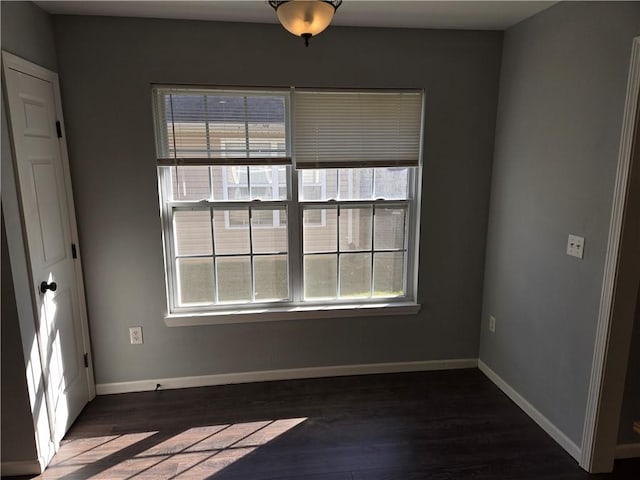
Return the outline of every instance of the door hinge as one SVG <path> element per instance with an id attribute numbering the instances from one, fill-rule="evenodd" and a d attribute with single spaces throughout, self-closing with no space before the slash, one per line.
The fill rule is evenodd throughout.
<path id="1" fill-rule="evenodd" d="M 75 259 L 77 259 L 77 249 L 75 244 L 72 244 L 71 247 L 72 258 Z"/>
<path id="2" fill-rule="evenodd" d="M 57 136 L 58 138 L 62 138 L 62 132 L 61 125 L 60 121 L 56 121 L 56 128 Z"/>
<path id="3" fill-rule="evenodd" d="M 84 359 L 84 364 L 85 368 L 88 368 L 89 366 L 88 358 L 88 354 L 86 353 L 85 352 L 83 357 Z"/>

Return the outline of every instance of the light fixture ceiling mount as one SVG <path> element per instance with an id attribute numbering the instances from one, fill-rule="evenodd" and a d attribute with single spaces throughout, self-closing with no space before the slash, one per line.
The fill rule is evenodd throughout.
<path id="1" fill-rule="evenodd" d="M 320 33 L 328 27 L 336 10 L 341 4 L 343 0 L 286 0 L 282 1 L 268 0 L 268 2 L 275 10 L 279 20 L 285 29 L 294 35 L 302 37 L 305 41 L 305 46 L 308 46 L 310 38 Z"/>

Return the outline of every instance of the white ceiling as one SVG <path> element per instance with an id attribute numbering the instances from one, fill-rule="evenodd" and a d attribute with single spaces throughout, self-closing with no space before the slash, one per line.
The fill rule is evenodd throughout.
<path id="1" fill-rule="evenodd" d="M 389 0 L 385 1 L 363 0 L 345 0 L 334 17 L 333 25 L 351 26 L 418 28 L 476 29 L 503 30 L 547 8 L 557 2 L 552 1 L 435 1 L 415 0 L 411 1 Z M 211 0 L 207 1 L 35 1 L 40 7 L 52 14 L 89 15 L 210 20 L 232 22 L 277 23 L 274 11 L 265 0 Z"/>

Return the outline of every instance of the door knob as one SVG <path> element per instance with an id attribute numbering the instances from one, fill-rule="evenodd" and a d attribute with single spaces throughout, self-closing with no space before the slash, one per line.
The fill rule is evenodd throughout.
<path id="1" fill-rule="evenodd" d="M 42 281 L 40 285 L 40 292 L 44 294 L 48 290 L 55 292 L 57 288 L 57 284 L 55 282 L 47 283 L 46 281 Z"/>

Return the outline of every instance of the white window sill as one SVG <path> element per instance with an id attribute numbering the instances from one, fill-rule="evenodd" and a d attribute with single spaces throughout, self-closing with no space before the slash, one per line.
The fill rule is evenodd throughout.
<path id="1" fill-rule="evenodd" d="M 420 304 L 408 302 L 401 303 L 373 304 L 313 306 L 276 308 L 229 310 L 222 312 L 192 313 L 184 314 L 170 314 L 165 317 L 165 324 L 170 327 L 192 326 L 271 321 L 355 317 L 371 316 L 412 315 L 418 313 L 420 309 Z"/>

